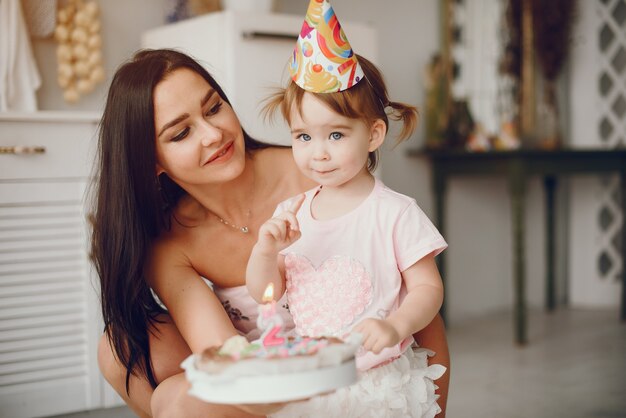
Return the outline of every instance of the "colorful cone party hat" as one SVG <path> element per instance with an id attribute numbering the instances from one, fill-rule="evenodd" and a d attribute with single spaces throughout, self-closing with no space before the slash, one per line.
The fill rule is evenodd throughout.
<path id="1" fill-rule="evenodd" d="M 306 91 L 318 93 L 327 93 L 343 91 L 353 86 L 363 79 L 364 75 L 355 55 L 328 0 L 310 0 L 306 16 L 292 56 L 289 68 L 293 81 Z"/>

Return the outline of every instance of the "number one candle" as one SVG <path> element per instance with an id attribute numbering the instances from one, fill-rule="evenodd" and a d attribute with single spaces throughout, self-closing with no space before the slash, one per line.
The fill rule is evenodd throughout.
<path id="1" fill-rule="evenodd" d="M 281 316 L 276 313 L 276 302 L 273 297 L 274 291 L 274 287 L 273 283 L 269 283 L 265 291 L 262 299 L 263 303 L 259 305 L 259 315 L 257 319 L 257 326 L 262 332 L 260 339 L 261 342 L 264 347 L 273 347 L 282 345 L 286 341 L 282 334 L 283 321 Z"/>

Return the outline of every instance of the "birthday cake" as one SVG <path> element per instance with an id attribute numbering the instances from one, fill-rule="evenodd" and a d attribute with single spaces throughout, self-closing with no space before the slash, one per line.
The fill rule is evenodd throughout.
<path id="1" fill-rule="evenodd" d="M 220 348 L 209 348 L 199 355 L 193 354 L 182 363 L 187 379 L 191 385 L 190 394 L 207 402 L 225 404 L 270 403 L 304 399 L 319 394 L 329 392 L 356 382 L 357 378 L 355 362 L 355 354 L 358 347 L 358 341 L 343 341 L 332 338 L 320 338 L 292 337 L 286 338 L 279 344 L 268 346 L 261 340 L 249 342 L 242 335 L 229 338 Z"/>

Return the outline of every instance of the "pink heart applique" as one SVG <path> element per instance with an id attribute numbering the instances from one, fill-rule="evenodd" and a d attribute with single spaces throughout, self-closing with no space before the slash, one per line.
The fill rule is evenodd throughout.
<path id="1" fill-rule="evenodd" d="M 372 285 L 370 275 L 362 264 L 358 261 L 345 256 L 334 256 L 327 259 L 316 269 L 306 257 L 291 253 L 285 257 L 286 281 L 289 308 L 299 333 L 303 335 L 314 337 L 327 336 L 337 336 L 361 314 L 370 303 L 372 298 Z"/>

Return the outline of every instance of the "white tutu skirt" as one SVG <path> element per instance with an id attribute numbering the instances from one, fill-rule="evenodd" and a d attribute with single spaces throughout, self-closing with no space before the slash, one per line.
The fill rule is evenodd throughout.
<path id="1" fill-rule="evenodd" d="M 398 417 L 432 418 L 441 411 L 436 401 L 439 396 L 434 393 L 437 388 L 434 381 L 443 375 L 446 369 L 440 365 L 428 365 L 428 357 L 434 355 L 432 351 L 420 348 L 413 349 L 409 348 L 402 356 L 388 364 L 363 372 L 356 384 L 338 390 L 329 394 L 315 397 L 306 401 L 292 403 L 270 417 L 272 418 L 319 417 L 340 417 L 344 418 L 381 417 L 387 418 Z"/>

